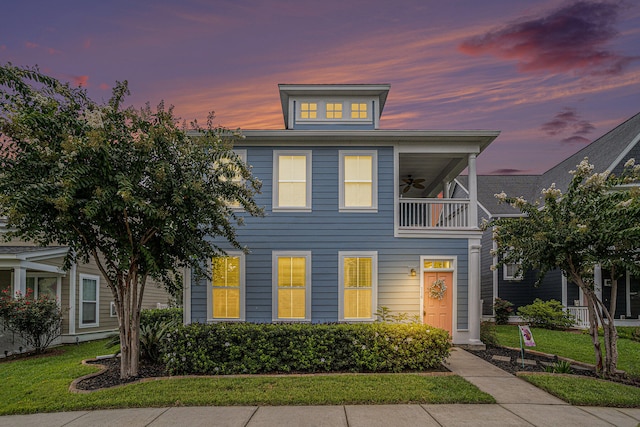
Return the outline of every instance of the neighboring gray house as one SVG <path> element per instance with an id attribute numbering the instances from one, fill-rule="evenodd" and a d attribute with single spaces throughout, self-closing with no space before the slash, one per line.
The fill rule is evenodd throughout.
<path id="1" fill-rule="evenodd" d="M 238 229 L 238 239 L 251 250 L 246 255 L 230 250 L 227 257 L 206 261 L 212 268 L 212 281 L 203 280 L 185 285 L 185 322 L 245 321 L 258 322 L 373 322 L 379 306 L 387 306 L 392 312 L 413 314 L 423 322 L 449 330 L 455 345 L 479 345 L 480 299 L 480 241 L 483 233 L 478 229 L 475 176 L 476 157 L 499 135 L 497 131 L 380 130 L 379 125 L 390 85 L 279 85 L 285 128 L 281 130 L 243 130 L 244 139 L 234 148 L 252 168 L 253 174 L 263 181 L 262 192 L 254 200 L 265 209 L 265 218 L 246 217 L 244 226 Z M 451 182 L 467 167 L 470 174 L 468 198 L 453 200 L 447 196 Z M 442 290 L 443 280 L 446 288 L 441 298 L 432 298 L 430 289 Z"/>
<path id="2" fill-rule="evenodd" d="M 477 177 L 478 207 L 479 220 L 499 217 L 520 216 L 519 211 L 507 204 L 499 204 L 493 195 L 503 191 L 510 196 L 521 196 L 530 201 L 540 198 L 541 190 L 549 187 L 553 183 L 564 192 L 568 187 L 572 177 L 569 173 L 586 157 L 594 167 L 594 172 L 601 173 L 608 170 L 616 174 L 621 173 L 627 160 L 633 158 L 640 161 L 640 112 L 557 165 L 540 175 L 482 175 Z M 496 297 L 508 300 L 517 307 L 529 304 L 536 298 L 546 300 L 555 299 L 562 302 L 578 319 L 580 325 L 585 326 L 587 319 L 582 294 L 576 285 L 569 283 L 559 270 L 549 272 L 540 286 L 534 288 L 535 272 L 525 272 L 524 277 L 514 277 L 515 266 L 506 266 L 501 270 L 491 271 L 490 266 L 498 261 L 489 254 L 494 244 L 491 237 L 491 231 L 487 229 L 482 238 L 482 265 L 481 292 L 483 303 L 482 316 L 493 316 L 492 303 Z M 628 275 L 618 282 L 618 292 L 615 316 L 617 324 L 640 324 L 640 282 L 639 278 Z M 596 268 L 595 274 L 596 288 L 607 305 L 610 297 L 610 283 L 607 272 Z M 467 184 L 469 180 L 465 175 L 456 180 L 457 186 L 454 191 L 454 197 L 468 198 Z"/>

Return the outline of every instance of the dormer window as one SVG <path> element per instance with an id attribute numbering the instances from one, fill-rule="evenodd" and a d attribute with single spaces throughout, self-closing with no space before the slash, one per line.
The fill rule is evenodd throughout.
<path id="1" fill-rule="evenodd" d="M 327 103 L 326 106 L 326 118 L 329 119 L 340 119 L 343 117 L 342 114 L 342 103 Z"/>
<path id="2" fill-rule="evenodd" d="M 304 102 L 302 103 L 301 104 L 300 113 L 300 117 L 303 119 L 316 119 L 317 117 L 317 103 L 313 102 Z"/>
<path id="3" fill-rule="evenodd" d="M 354 119 L 365 119 L 368 117 L 367 110 L 367 104 L 365 103 L 351 103 L 351 118 Z"/>

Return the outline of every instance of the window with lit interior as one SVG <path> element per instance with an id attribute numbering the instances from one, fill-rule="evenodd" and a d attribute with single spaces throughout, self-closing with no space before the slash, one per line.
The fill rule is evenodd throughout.
<path id="1" fill-rule="evenodd" d="M 231 319 L 242 320 L 243 314 L 242 304 L 244 288 L 243 283 L 243 256 L 239 254 L 235 255 L 216 257 L 212 259 L 211 304 L 211 318 L 216 319 Z"/>
<path id="2" fill-rule="evenodd" d="M 342 103 L 327 103 L 326 106 L 326 118 L 329 119 L 342 119 L 343 115 L 342 114 Z"/>
<path id="3" fill-rule="evenodd" d="M 368 112 L 367 103 L 351 103 L 351 118 L 354 119 L 366 119 L 368 116 Z"/>
<path id="4" fill-rule="evenodd" d="M 291 210 L 306 211 L 311 210 L 311 151 L 298 151 L 294 152 L 286 151 L 274 151 L 274 175 L 273 208 L 276 210 Z"/>
<path id="5" fill-rule="evenodd" d="M 317 103 L 313 102 L 304 102 L 300 103 L 300 118 L 303 119 L 316 119 L 317 117 Z"/>
<path id="6" fill-rule="evenodd" d="M 375 309 L 377 302 L 377 252 L 339 252 L 339 265 L 340 271 L 339 286 L 340 298 L 339 302 L 340 318 L 341 321 L 355 321 L 360 320 L 369 321 L 374 320 Z"/>
<path id="7" fill-rule="evenodd" d="M 287 321 L 294 320 L 302 321 L 306 320 L 310 320 L 311 286 L 310 267 L 311 256 L 311 252 L 274 252 L 273 257 L 273 316 L 274 320 L 283 320 Z"/>
<path id="8" fill-rule="evenodd" d="M 340 151 L 339 179 L 341 183 L 339 191 L 340 205 L 340 210 L 345 211 L 353 210 L 358 211 L 375 211 L 377 208 L 377 151 Z"/>

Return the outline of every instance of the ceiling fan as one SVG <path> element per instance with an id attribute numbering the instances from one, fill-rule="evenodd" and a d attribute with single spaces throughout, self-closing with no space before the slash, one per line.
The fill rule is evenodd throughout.
<path id="1" fill-rule="evenodd" d="M 408 192 L 411 188 L 421 189 L 425 189 L 425 186 L 421 184 L 426 180 L 424 179 L 416 179 L 412 178 L 412 175 L 408 175 L 407 178 L 401 179 L 404 183 L 403 185 L 404 187 L 402 191 L 403 194 Z"/>

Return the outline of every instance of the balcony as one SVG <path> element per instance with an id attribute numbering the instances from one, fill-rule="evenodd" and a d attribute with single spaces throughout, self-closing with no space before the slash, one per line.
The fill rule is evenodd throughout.
<path id="1" fill-rule="evenodd" d="M 470 201 L 462 199 L 424 198 L 400 198 L 398 208 L 398 231 L 448 230 L 461 230 L 476 229 L 476 223 L 470 221 Z"/>

